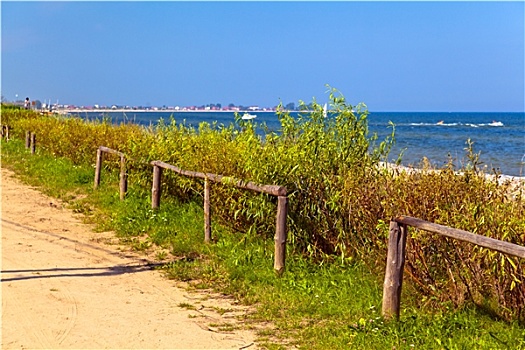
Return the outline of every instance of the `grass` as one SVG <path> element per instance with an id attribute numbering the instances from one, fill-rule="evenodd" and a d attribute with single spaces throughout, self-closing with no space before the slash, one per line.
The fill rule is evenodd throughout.
<path id="1" fill-rule="evenodd" d="M 233 232 L 213 223 L 213 244 L 204 244 L 203 233 L 203 216 L 201 204 L 195 201 L 179 202 L 169 198 L 162 198 L 160 210 L 151 211 L 149 194 L 140 188 L 135 188 L 132 181 L 126 201 L 119 201 L 118 174 L 104 171 L 101 185 L 98 191 L 93 190 L 94 170 L 92 166 L 73 165 L 69 160 L 40 152 L 33 156 L 25 149 L 22 141 L 16 139 L 7 143 L 2 141 L 2 166 L 14 170 L 23 181 L 54 197 L 61 199 L 71 208 L 86 215 L 87 220 L 97 223 L 100 230 L 113 230 L 120 239 L 138 251 L 157 251 L 156 256 L 168 261 L 163 268 L 168 278 L 189 282 L 189 288 L 210 289 L 233 296 L 242 303 L 253 307 L 254 311 L 243 319 L 246 326 L 259 330 L 259 345 L 269 349 L 282 349 L 294 346 L 308 349 L 525 349 L 525 327 L 517 322 L 508 322 L 494 317 L 491 313 L 468 302 L 459 310 L 448 303 L 435 310 L 435 304 L 422 302 L 432 297 L 421 294 L 407 282 L 404 287 L 401 316 L 399 322 L 385 322 L 381 316 L 382 276 L 361 262 L 349 258 L 332 261 L 325 259 L 316 263 L 288 249 L 287 271 L 280 278 L 273 273 L 273 241 L 262 239 L 255 225 L 246 232 Z M 192 304 L 178 304 L 181 308 L 191 310 Z"/>

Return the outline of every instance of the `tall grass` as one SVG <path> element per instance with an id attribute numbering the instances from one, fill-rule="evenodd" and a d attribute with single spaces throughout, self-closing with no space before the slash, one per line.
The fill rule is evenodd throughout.
<path id="1" fill-rule="evenodd" d="M 26 129 L 37 133 L 38 146 L 54 155 L 68 157 L 76 164 L 93 164 L 97 146 L 104 145 L 126 153 L 130 160 L 130 182 L 139 185 L 143 194 L 147 194 L 151 185 L 151 168 L 147 163 L 153 160 L 161 160 L 188 170 L 216 173 L 259 183 L 285 185 L 289 194 L 289 214 L 288 218 L 290 253 L 308 257 L 317 264 L 336 262 L 344 264 L 360 260 L 377 274 L 383 274 L 389 218 L 400 215 L 407 215 L 523 245 L 525 241 L 525 205 L 522 186 L 516 191 L 510 191 L 510 183 L 491 182 L 477 171 L 475 153 L 470 145 L 465 152 L 472 161 L 463 169 L 454 169 L 451 162 L 439 172 L 428 169 L 417 172 L 396 172 L 381 166 L 395 140 L 394 125 L 388 138 L 380 140 L 368 130 L 366 105 L 351 106 L 337 90 L 330 90 L 331 107 L 329 116 L 324 116 L 322 107 L 314 101 L 311 109 L 295 118 L 283 111 L 277 114 L 282 127 L 278 133 L 268 131 L 265 125 L 241 120 L 230 126 L 200 124 L 197 130 L 178 123 L 173 118 L 148 128 L 129 124 L 113 125 L 107 120 L 86 122 L 78 118 L 46 117 L 6 110 L 11 126 L 21 138 Z M 524 319 L 525 287 L 522 261 L 470 245 L 412 230 L 407 252 L 407 276 L 419 288 L 421 304 L 436 304 L 448 300 L 458 308 L 466 301 L 472 301 L 500 317 Z M 239 190 L 223 185 L 213 185 L 212 190 L 212 208 L 215 219 L 237 232 L 252 232 L 261 237 L 271 238 L 275 229 L 275 198 Z M 164 197 L 174 196 L 186 203 L 202 196 L 202 183 L 165 171 L 163 185 Z M 106 163 L 108 168 L 117 168 L 116 160 Z"/>

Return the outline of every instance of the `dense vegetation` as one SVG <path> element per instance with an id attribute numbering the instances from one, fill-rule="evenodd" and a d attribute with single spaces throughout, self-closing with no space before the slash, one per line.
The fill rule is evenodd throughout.
<path id="1" fill-rule="evenodd" d="M 470 143 L 466 146 L 466 157 L 471 160 L 464 169 L 453 169 L 453 161 L 438 172 L 420 164 L 424 171 L 406 172 L 381 165 L 395 140 L 394 125 L 390 138 L 380 141 L 368 132 L 367 110 L 365 105 L 352 106 L 336 91 L 332 90 L 330 114 L 325 118 L 322 106 L 312 102 L 313 110 L 294 118 L 284 111 L 278 115 L 281 125 L 279 133 L 270 132 L 261 124 L 239 120 L 229 126 L 202 124 L 196 130 L 171 120 L 146 128 L 131 124 L 112 125 L 110 120 L 89 121 L 59 116 L 43 116 L 16 108 L 2 107 L 2 124 L 9 124 L 17 139 L 24 139 L 26 129 L 36 132 L 39 152 L 69 159 L 77 166 L 94 166 L 97 146 L 103 145 L 124 152 L 129 158 L 129 184 L 134 187 L 130 196 L 143 198 L 125 218 L 116 214 L 108 214 L 113 225 L 130 236 L 150 235 L 150 243 L 162 245 L 171 241 L 173 254 L 184 253 L 184 244 L 175 244 L 177 231 L 155 229 L 154 223 L 167 213 L 154 215 L 145 210 L 151 186 L 151 168 L 147 163 L 153 160 L 161 160 L 184 169 L 226 175 L 262 184 L 286 185 L 289 195 L 289 253 L 292 270 L 294 259 L 306 258 L 308 269 L 318 266 L 334 275 L 350 266 L 364 266 L 379 277 L 384 273 L 389 218 L 400 215 L 407 215 L 519 244 L 525 245 L 525 203 L 522 187 L 517 189 L 509 182 L 491 181 L 477 170 L 477 157 Z M 411 302 L 421 306 L 437 306 L 444 302 L 447 307 L 459 308 L 473 302 L 491 314 L 506 319 L 525 320 L 525 292 L 523 262 L 516 258 L 411 229 L 407 249 L 406 277 L 418 294 Z M 271 238 L 274 234 L 276 202 L 274 197 L 239 190 L 223 185 L 214 185 L 212 189 L 212 211 L 216 220 L 233 232 L 245 233 L 244 242 L 244 259 L 254 260 L 257 254 L 271 255 L 271 248 L 257 248 L 249 243 L 254 237 Z M 202 183 L 165 171 L 163 197 L 176 197 L 181 202 L 190 205 L 202 195 Z M 105 167 L 110 170 L 119 168 L 117 160 L 110 157 Z M 135 225 L 142 218 L 147 225 Z M 369 324 L 355 326 L 365 329 Z M 232 252 L 240 246 L 230 246 Z M 221 240 L 216 244 L 230 244 Z"/>

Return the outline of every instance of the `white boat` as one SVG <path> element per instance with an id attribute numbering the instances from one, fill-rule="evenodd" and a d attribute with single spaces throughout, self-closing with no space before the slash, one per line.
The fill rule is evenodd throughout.
<path id="1" fill-rule="evenodd" d="M 257 117 L 258 116 L 254 114 L 244 113 L 242 117 L 240 118 L 244 120 L 249 120 L 253 119 Z"/>
<path id="2" fill-rule="evenodd" d="M 323 109 L 323 115 L 325 119 L 327 116 L 327 103 L 325 103 Z"/>

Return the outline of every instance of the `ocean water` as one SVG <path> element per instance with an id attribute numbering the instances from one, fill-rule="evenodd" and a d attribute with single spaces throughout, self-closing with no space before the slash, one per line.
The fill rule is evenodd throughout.
<path id="1" fill-rule="evenodd" d="M 405 149 L 402 164 L 406 165 L 419 163 L 426 156 L 434 165 L 441 166 L 445 164 L 450 156 L 458 168 L 467 161 L 465 148 L 468 139 L 472 140 L 475 153 L 480 153 L 480 160 L 486 168 L 486 172 L 490 172 L 494 169 L 506 175 L 517 176 L 525 176 L 525 113 L 371 113 L 369 120 L 370 129 L 378 132 L 379 136 L 386 133 L 382 131 L 390 119 L 396 126 L 396 145 L 390 157 Z"/>
<path id="2" fill-rule="evenodd" d="M 403 150 L 402 165 L 418 165 L 425 156 L 433 165 L 443 166 L 451 156 L 455 165 L 459 168 L 466 163 L 466 142 L 469 138 L 473 143 L 474 151 L 480 154 L 480 160 L 486 172 L 498 171 L 503 174 L 513 176 L 525 176 L 525 113 L 493 113 L 401 112 L 371 112 L 368 119 L 370 132 L 376 132 L 381 139 L 390 134 L 389 121 L 395 124 L 396 143 L 390 154 L 389 160 L 394 161 Z M 184 122 L 189 125 L 196 126 L 201 122 L 214 123 L 228 125 L 234 121 L 234 112 L 174 112 L 168 111 L 146 112 L 131 111 L 126 113 L 118 112 L 107 113 L 114 123 L 125 121 L 145 125 L 156 124 L 160 118 L 168 120 L 172 115 L 178 123 Z M 270 129 L 279 132 L 280 125 L 274 112 L 255 112 L 257 122 L 265 122 Z M 100 112 L 79 113 L 79 116 L 90 119 L 100 117 Z"/>

